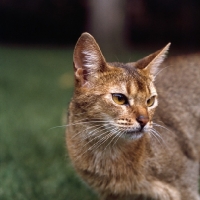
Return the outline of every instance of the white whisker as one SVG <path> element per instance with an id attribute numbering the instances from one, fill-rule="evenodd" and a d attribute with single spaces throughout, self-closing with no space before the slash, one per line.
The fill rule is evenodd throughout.
<path id="1" fill-rule="evenodd" d="M 170 66 L 165 66 L 167 67 L 164 67 L 158 71 L 155 75 L 155 77 L 164 70 Z"/>
<path id="2" fill-rule="evenodd" d="M 124 134 L 124 131 L 120 130 L 119 131 L 118 135 L 117 133 L 118 137 L 114 143 L 113 143 L 112 147 L 114 147 L 114 146 L 122 135 Z"/>
<path id="3" fill-rule="evenodd" d="M 161 145 L 161 140 L 155 132 L 151 129 L 149 132 L 150 134 L 150 136 L 153 136 Z"/>
<path id="4" fill-rule="evenodd" d="M 166 127 L 161 125 L 157 123 L 153 123 L 153 126 L 159 127 L 164 129 L 170 132 L 171 132 L 171 130 L 167 128 Z"/>
<path id="5" fill-rule="evenodd" d="M 71 126 L 82 124 L 93 123 L 109 123 L 106 119 L 105 121 L 103 120 L 99 121 L 101 120 L 97 121 L 99 120 L 95 120 L 91 121 L 93 120 L 87 121 L 83 121 L 86 119 L 83 119 L 74 123 L 64 125 L 58 126 L 53 127 L 47 130 L 51 130 L 57 128 L 65 128 Z"/>
<path id="6" fill-rule="evenodd" d="M 106 136 L 104 136 L 104 137 L 100 139 L 97 143 L 94 144 L 85 151 L 80 155 L 78 156 L 76 160 L 80 157 L 82 156 L 87 152 L 91 150 L 94 150 L 95 146 L 99 144 L 101 141 L 102 143 L 102 139 L 103 141 Z M 83 148 L 84 147 L 99 137 L 101 137 L 101 136 L 106 134 L 110 131 L 108 129 L 107 131 L 103 133 L 100 135 L 98 135 L 91 140 L 85 144 L 84 144 Z M 108 133 L 107 137 L 109 135 Z M 102 129 L 101 131 L 103 131 Z"/>
<path id="7" fill-rule="evenodd" d="M 101 128 L 103 128 L 103 126 L 101 126 L 97 128 L 88 133 L 86 137 L 83 138 L 83 140 L 90 138 L 95 135 L 96 135 L 94 138 L 93 138 L 87 143 L 83 146 L 83 147 L 90 143 L 96 139 L 100 137 L 106 133 L 109 131 L 107 131 L 103 133 L 100 133 L 104 131 L 105 130 Z M 97 135 L 95 134 L 99 134 Z"/>
<path id="8" fill-rule="evenodd" d="M 111 139 L 111 140 L 106 146 L 104 149 L 105 152 L 106 149 L 118 135 L 120 132 L 121 131 L 116 128 L 115 130 L 116 130 L 113 135 L 115 136 Z"/>
<path id="9" fill-rule="evenodd" d="M 156 129 L 152 128 L 151 128 L 149 132 L 151 133 L 149 134 L 151 134 L 156 138 L 159 143 L 165 145 L 166 148 L 166 144 L 161 135 Z"/>
<path id="10" fill-rule="evenodd" d="M 102 138 L 95 144 L 94 148 L 90 149 L 93 150 L 99 148 L 100 146 L 104 144 L 107 140 L 113 136 L 113 134 L 111 131 L 110 133 Z M 97 146 L 96 147 L 96 145 L 97 145 Z"/>
<path id="11" fill-rule="evenodd" d="M 86 128 L 86 129 L 82 131 L 83 130 L 80 131 L 72 137 L 72 139 L 79 135 L 80 134 L 84 133 L 90 129 L 92 129 L 96 127 L 101 127 L 103 125 L 101 125 L 97 124 L 99 125 L 90 126 Z"/>

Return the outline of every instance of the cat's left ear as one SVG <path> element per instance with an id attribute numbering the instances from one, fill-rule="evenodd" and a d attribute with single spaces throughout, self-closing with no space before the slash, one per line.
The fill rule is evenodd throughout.
<path id="1" fill-rule="evenodd" d="M 73 60 L 74 64 L 75 76 L 77 83 L 81 86 L 87 86 L 92 78 L 98 76 L 98 73 L 105 70 L 106 66 L 106 62 L 104 57 L 103 56 L 99 47 L 93 36 L 88 33 L 83 33 L 78 40 L 75 47 L 74 51 Z"/>
<path id="2" fill-rule="evenodd" d="M 142 70 L 154 78 L 155 78 L 159 70 L 159 66 L 164 60 L 166 56 L 169 49 L 171 43 L 168 43 L 163 49 L 159 50 L 152 54 L 140 60 L 135 63 L 135 67 Z"/>

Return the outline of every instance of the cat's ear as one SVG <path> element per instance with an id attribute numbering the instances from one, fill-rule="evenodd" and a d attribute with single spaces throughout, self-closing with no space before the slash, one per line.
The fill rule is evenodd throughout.
<path id="1" fill-rule="evenodd" d="M 159 66 L 164 60 L 169 49 L 171 43 L 168 43 L 163 49 L 159 50 L 152 54 L 140 60 L 135 63 L 135 67 L 144 71 L 148 74 L 155 78 L 159 70 Z"/>
<path id="2" fill-rule="evenodd" d="M 82 85 L 86 84 L 91 77 L 95 77 L 96 76 L 98 72 L 103 71 L 106 66 L 106 62 L 104 58 L 98 45 L 93 37 L 88 33 L 83 33 L 78 40 L 75 47 L 74 51 L 73 60 L 74 64 L 75 76 L 76 80 Z"/>

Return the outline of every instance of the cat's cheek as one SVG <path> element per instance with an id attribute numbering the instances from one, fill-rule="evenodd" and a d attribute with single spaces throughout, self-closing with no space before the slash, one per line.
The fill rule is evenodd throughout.
<path id="1" fill-rule="evenodd" d="M 117 117 L 117 114 L 119 110 L 109 101 L 109 99 L 102 98 L 102 99 L 98 101 L 97 99 L 95 103 L 96 104 L 94 104 L 92 109 L 96 111 L 97 111 L 97 114 L 98 112 L 100 116 L 104 118 L 108 117 L 113 119 L 113 118 Z"/>
<path id="2" fill-rule="evenodd" d="M 151 121 L 155 112 L 156 108 L 153 108 L 148 110 L 150 120 L 151 118 Z"/>

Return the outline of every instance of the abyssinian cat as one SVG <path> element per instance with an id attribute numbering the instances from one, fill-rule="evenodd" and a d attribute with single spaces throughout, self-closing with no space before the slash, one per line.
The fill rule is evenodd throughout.
<path id="1" fill-rule="evenodd" d="M 179 64 L 175 67 L 170 67 L 174 61 L 168 61 L 164 66 L 170 66 L 161 73 L 158 70 L 165 68 L 161 66 L 170 44 L 158 51 L 136 62 L 130 63 L 107 63 L 101 52 L 99 47 L 94 38 L 89 33 L 83 33 L 76 44 L 74 52 L 74 65 L 75 87 L 74 95 L 69 106 L 68 126 L 66 136 L 68 152 L 71 160 L 77 172 L 85 182 L 95 190 L 103 200 L 121 200 L 144 199 L 169 200 L 199 200 L 198 188 L 199 168 L 199 150 L 198 145 L 200 142 L 200 114 L 199 109 L 200 85 L 194 87 L 191 81 L 199 82 L 199 67 L 192 60 L 187 62 L 193 62 L 190 66 L 183 64 L 181 57 Z M 160 93 L 158 95 L 155 85 L 156 75 L 159 73 L 158 90 Z M 158 109 L 155 116 L 153 115 L 158 104 L 157 95 L 160 96 Z M 186 80 L 190 76 L 188 71 L 192 72 L 190 80 Z"/>

